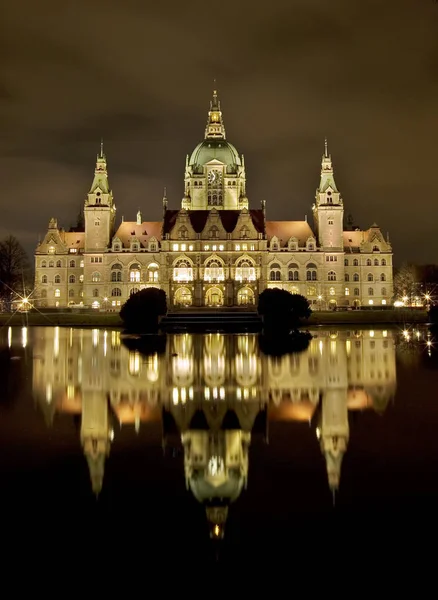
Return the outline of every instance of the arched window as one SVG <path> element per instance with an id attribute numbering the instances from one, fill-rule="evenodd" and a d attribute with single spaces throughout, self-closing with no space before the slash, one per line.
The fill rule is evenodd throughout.
<path id="1" fill-rule="evenodd" d="M 141 278 L 141 275 L 140 266 L 138 263 L 134 263 L 130 268 L 130 282 L 140 282 Z"/>
<path id="2" fill-rule="evenodd" d="M 348 275 L 346 272 L 345 277 L 345 281 L 348 282 L 350 281 L 349 273 Z"/>
<path id="3" fill-rule="evenodd" d="M 135 287 L 130 290 L 130 295 L 132 295 L 138 292 L 139 290 L 139 289 Z"/>
<path id="4" fill-rule="evenodd" d="M 111 276 L 111 282 L 121 282 L 122 280 L 122 272 L 120 271 L 112 271 Z"/>
<path id="5" fill-rule="evenodd" d="M 111 291 L 111 296 L 115 297 L 119 297 L 123 294 L 122 293 L 120 289 L 120 288 L 113 288 Z"/>
<path id="6" fill-rule="evenodd" d="M 271 265 L 270 270 L 270 274 L 269 279 L 272 281 L 280 281 L 281 279 L 281 268 L 279 264 L 275 263 Z"/>
<path id="7" fill-rule="evenodd" d="M 360 291 L 359 288 L 354 288 L 354 294 L 355 296 L 359 296 L 360 295 Z"/>
<path id="8" fill-rule="evenodd" d="M 345 290 L 345 296 L 349 296 L 350 295 L 350 291 L 348 287 L 346 287 Z"/>
<path id="9" fill-rule="evenodd" d="M 374 266 L 379 266 L 379 261 L 376 257 L 376 259 L 374 259 Z"/>
<path id="10" fill-rule="evenodd" d="M 333 271 L 329 271 L 328 274 L 328 281 L 336 281 L 336 273 Z"/>
<path id="11" fill-rule="evenodd" d="M 310 262 L 307 266 L 306 273 L 306 280 L 309 281 L 316 281 L 317 279 L 317 268 L 315 264 L 311 263 Z"/>
<path id="12" fill-rule="evenodd" d="M 386 275 L 383 273 L 381 273 L 380 277 L 380 281 L 385 282 L 386 280 Z"/>
<path id="13" fill-rule="evenodd" d="M 298 281 L 299 279 L 299 268 L 297 264 L 295 263 L 291 263 L 288 267 L 288 280 L 291 281 Z"/>
<path id="14" fill-rule="evenodd" d="M 379 252 L 380 250 L 380 248 L 376 245 L 374 245 L 373 248 L 373 252 Z"/>
<path id="15" fill-rule="evenodd" d="M 210 239 L 218 239 L 219 235 L 219 231 L 218 227 L 214 226 L 212 226 L 209 231 L 209 235 L 208 233 Z"/>
<path id="16" fill-rule="evenodd" d="M 43 298 L 47 298 L 47 290 L 43 289 L 42 291 L 41 289 L 40 297 Z"/>
<path id="17" fill-rule="evenodd" d="M 374 291 L 373 288 L 369 287 L 371 288 L 368 288 L 368 294 L 369 296 L 373 296 L 374 295 Z"/>
<path id="18" fill-rule="evenodd" d="M 49 261 L 49 268 L 53 268 L 54 266 L 54 261 Z"/>
<path id="19" fill-rule="evenodd" d="M 100 282 L 101 280 L 101 276 L 100 272 L 93 272 L 92 275 L 92 282 Z"/>
<path id="20" fill-rule="evenodd" d="M 353 262 L 353 266 L 358 266 L 359 262 L 358 264 L 358 259 L 354 259 Z"/>
<path id="21" fill-rule="evenodd" d="M 61 283 L 61 279 L 60 275 L 55 275 L 54 279 L 54 283 L 57 284 Z"/>
<path id="22" fill-rule="evenodd" d="M 61 268 L 62 267 L 62 263 L 61 260 L 57 260 L 56 262 L 56 266 L 57 268 Z"/>
<path id="23" fill-rule="evenodd" d="M 75 275 L 70 275 L 69 278 L 69 282 L 70 284 L 74 284 L 76 282 L 76 278 Z"/>
<path id="24" fill-rule="evenodd" d="M 46 284 L 47 284 L 48 280 L 47 275 L 43 275 L 41 279 L 41 283 Z"/>
<path id="25" fill-rule="evenodd" d="M 225 277 L 224 276 L 224 270 L 222 264 L 217 260 L 213 259 L 208 262 L 204 270 L 204 280 L 209 281 L 223 281 Z"/>
<path id="26" fill-rule="evenodd" d="M 70 260 L 69 264 L 70 268 L 75 268 L 75 260 Z"/>
<path id="27" fill-rule="evenodd" d="M 329 290 L 329 295 L 334 296 L 335 294 L 335 289 L 334 287 L 330 287 Z"/>
<path id="28" fill-rule="evenodd" d="M 178 260 L 174 267 L 173 272 L 173 280 L 176 281 L 184 281 L 184 282 L 193 280 L 193 269 L 191 265 L 188 261 L 181 259 L 183 260 Z"/>
<path id="29" fill-rule="evenodd" d="M 74 297 L 75 292 L 73 291 L 75 290 L 71 289 L 69 291 L 69 295 L 70 299 L 72 297 Z"/>
<path id="30" fill-rule="evenodd" d="M 45 268 L 47 264 L 45 260 L 43 260 L 41 264 L 41 267 Z"/>
<path id="31" fill-rule="evenodd" d="M 93 297 L 97 297 L 99 296 L 99 292 L 98 289 L 93 289 Z"/>
<path id="32" fill-rule="evenodd" d="M 251 281 L 255 281 L 256 277 L 254 265 L 247 259 L 241 259 L 237 264 L 235 271 L 235 279 L 238 281 L 242 281 L 246 280 Z"/>
<path id="33" fill-rule="evenodd" d="M 157 264 L 156 263 L 152 263 L 148 265 L 147 270 L 147 280 L 150 282 L 158 282 L 159 278 L 159 268 Z"/>
<path id="34" fill-rule="evenodd" d="M 374 280 L 373 275 L 372 273 L 368 273 L 367 277 L 367 281 L 369 282 L 373 282 Z"/>
<path id="35" fill-rule="evenodd" d="M 60 295 L 60 291 L 59 289 L 55 289 L 54 296 L 58 298 L 59 296 L 60 298 L 61 293 Z"/>
<path id="36" fill-rule="evenodd" d="M 358 282 L 359 280 L 359 274 L 357 273 L 356 272 L 353 276 L 353 281 Z"/>
<path id="37" fill-rule="evenodd" d="M 344 259 L 344 266 L 348 266 L 349 264 L 349 263 L 348 259 Z"/>
<path id="38" fill-rule="evenodd" d="M 381 291 L 381 295 L 384 296 L 388 295 L 387 294 L 387 291 L 385 287 L 383 287 Z"/>
<path id="39" fill-rule="evenodd" d="M 186 227 L 180 227 L 178 231 L 178 239 L 187 239 L 188 237 L 188 231 Z"/>
<path id="40" fill-rule="evenodd" d="M 386 259 L 382 259 L 381 262 L 381 266 L 386 266 L 387 262 L 386 264 Z"/>
<path id="41" fill-rule="evenodd" d="M 371 266 L 372 264 L 371 259 L 367 259 L 366 264 L 366 266 Z"/>

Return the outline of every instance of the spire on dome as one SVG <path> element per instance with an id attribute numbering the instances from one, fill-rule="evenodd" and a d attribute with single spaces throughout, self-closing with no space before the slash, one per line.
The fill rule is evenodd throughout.
<path id="1" fill-rule="evenodd" d="M 334 178 L 333 166 L 331 156 L 328 151 L 328 143 L 327 138 L 325 138 L 324 151 L 322 158 L 321 169 L 321 173 L 320 184 L 318 190 L 321 193 L 326 191 L 329 186 L 333 192 L 338 192 Z"/>
<path id="2" fill-rule="evenodd" d="M 216 89 L 213 89 L 213 96 L 210 102 L 210 111 L 209 109 L 207 124 L 205 132 L 205 139 L 221 139 L 225 140 L 225 130 L 223 122 L 221 109 L 220 105 L 220 101 L 218 98 L 218 94 Z"/>

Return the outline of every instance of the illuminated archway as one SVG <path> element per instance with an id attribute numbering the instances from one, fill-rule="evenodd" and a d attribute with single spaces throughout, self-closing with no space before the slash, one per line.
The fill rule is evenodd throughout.
<path id="1" fill-rule="evenodd" d="M 174 304 L 177 306 L 191 306 L 192 302 L 192 294 L 190 290 L 186 287 L 181 287 L 183 288 L 178 288 L 175 293 L 174 300 Z"/>
<path id="2" fill-rule="evenodd" d="M 238 305 L 242 306 L 253 305 L 255 304 L 255 298 L 254 293 L 252 289 L 247 287 L 244 287 L 238 291 L 238 297 L 237 295 Z"/>
<path id="3" fill-rule="evenodd" d="M 222 306 L 224 303 L 224 296 L 222 290 L 216 287 L 208 289 L 205 295 L 205 306 Z"/>

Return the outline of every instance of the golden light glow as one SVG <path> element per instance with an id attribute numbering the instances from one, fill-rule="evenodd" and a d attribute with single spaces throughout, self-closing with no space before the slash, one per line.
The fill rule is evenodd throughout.
<path id="1" fill-rule="evenodd" d="M 214 530 L 214 535 L 217 537 L 219 537 L 220 533 L 220 527 L 217 525 L 215 525 Z"/>

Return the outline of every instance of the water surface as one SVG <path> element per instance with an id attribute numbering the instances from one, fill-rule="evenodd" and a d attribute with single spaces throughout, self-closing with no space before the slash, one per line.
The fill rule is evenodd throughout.
<path id="1" fill-rule="evenodd" d="M 364 540 L 394 545 L 393 528 L 403 540 L 418 533 L 418 523 L 427 520 L 429 532 L 435 531 L 435 514 L 438 498 L 438 375 L 433 336 L 425 330 L 316 330 L 306 351 L 271 357 L 260 352 L 257 335 L 168 335 L 164 346 L 145 356 L 131 340 L 124 341 L 118 331 L 53 328 L 2 328 L 0 335 L 0 365 L 3 383 L 0 410 L 0 465 L 3 513 L 28 526 L 50 526 L 62 539 L 83 540 L 93 531 L 133 531 L 150 544 L 191 544 L 193 560 L 204 561 L 216 537 L 225 556 L 262 555 L 274 544 L 291 542 L 295 552 L 315 543 L 341 544 L 346 531 L 355 531 L 347 545 L 354 551 L 363 550 Z"/>

